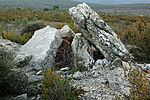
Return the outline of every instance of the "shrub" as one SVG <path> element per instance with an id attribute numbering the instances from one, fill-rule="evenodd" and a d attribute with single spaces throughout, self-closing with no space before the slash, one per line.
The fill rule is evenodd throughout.
<path id="1" fill-rule="evenodd" d="M 7 31 L 9 32 L 3 31 L 2 35 L 4 39 L 7 39 L 13 41 L 11 42 L 21 43 L 19 44 L 24 44 L 30 39 L 31 35 L 29 34 L 23 34 L 22 36 L 14 31 L 13 29 L 9 30 Z"/>
<path id="2" fill-rule="evenodd" d="M 56 23 L 56 26 L 55 24 L 54 28 L 59 29 L 60 29 L 65 25 L 67 24 L 64 23 Z"/>
<path id="3" fill-rule="evenodd" d="M 48 71 L 45 70 L 43 71 L 44 75 L 43 81 L 42 92 L 42 98 L 45 100 L 76 100 L 76 97 L 74 93 L 74 90 L 70 84 L 68 79 L 65 79 L 63 76 L 62 78 L 60 74 L 58 75 L 55 74 L 54 69 L 53 71 L 50 69 L 46 70 Z"/>
<path id="4" fill-rule="evenodd" d="M 59 10 L 59 6 L 53 6 L 53 11 L 58 10 Z"/>
<path id="5" fill-rule="evenodd" d="M 41 21 L 37 21 L 29 23 L 25 26 L 24 27 L 22 30 L 21 35 L 26 34 L 24 33 L 28 34 L 32 34 L 30 35 L 32 36 L 36 30 L 43 28 L 46 26 L 45 22 Z"/>
<path id="6" fill-rule="evenodd" d="M 12 70 L 15 65 L 14 59 L 14 55 L 15 55 L 12 51 L 8 51 L 3 48 L 0 48 L 0 97 L 10 96 L 12 95 L 21 94 L 25 92 L 25 87 L 26 87 L 28 82 L 27 81 L 27 77 L 24 73 L 20 71 L 16 71 Z"/>
<path id="7" fill-rule="evenodd" d="M 135 45 L 141 48 L 142 50 L 141 54 L 136 55 L 138 54 L 135 52 L 133 52 L 133 56 L 134 56 L 136 61 L 145 62 L 150 62 L 150 56 L 147 55 L 150 55 L 149 49 L 150 51 L 150 44 L 149 46 L 150 42 L 150 25 L 148 23 L 147 24 L 145 20 L 141 20 L 139 17 L 139 19 L 135 25 L 132 25 L 134 26 L 130 28 L 130 26 L 126 32 L 127 34 L 127 39 L 130 44 Z"/>
<path id="8" fill-rule="evenodd" d="M 130 97 L 129 95 L 128 100 L 149 100 L 150 98 L 150 80 L 148 80 L 148 79 L 145 72 L 144 72 L 140 66 L 138 66 L 140 69 L 140 71 L 135 70 L 137 69 L 132 69 L 132 66 L 131 69 L 129 71 L 128 75 L 127 75 L 129 79 L 130 85 L 131 83 L 131 88 L 130 93 L 131 91 Z M 130 65 L 131 67 L 131 64 Z"/>
<path id="9" fill-rule="evenodd" d="M 72 21 L 69 25 L 70 28 L 76 33 L 80 33 L 78 29 L 74 24 Z"/>

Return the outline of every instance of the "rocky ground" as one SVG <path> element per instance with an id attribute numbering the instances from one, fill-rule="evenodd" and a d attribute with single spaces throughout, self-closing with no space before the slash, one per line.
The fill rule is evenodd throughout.
<path id="1" fill-rule="evenodd" d="M 80 95 L 79 98 L 81 100 L 115 100 L 115 98 L 119 96 L 123 100 L 125 95 L 130 95 L 130 85 L 128 79 L 129 78 L 124 76 L 126 76 L 130 68 L 128 61 L 133 63 L 133 68 L 139 70 L 136 63 L 132 61 L 134 57 L 130 54 L 124 45 L 120 40 L 116 34 L 101 18 L 97 13 L 90 8 L 87 4 L 83 3 L 78 5 L 77 7 L 70 8 L 69 11 L 70 14 L 75 23 L 75 24 L 82 33 L 75 33 L 66 25 L 60 30 L 48 26 L 42 29 L 36 31 L 30 40 L 24 45 L 20 45 L 4 39 L 0 38 L 0 48 L 5 48 L 8 50 L 13 50 L 16 54 L 15 60 L 17 65 L 14 69 L 17 71 L 24 70 L 22 71 L 26 74 L 23 76 L 27 77 L 27 81 L 28 85 L 25 89 L 26 91 L 21 95 L 14 97 L 20 100 L 40 100 L 41 91 L 40 90 L 40 84 L 36 85 L 32 84 L 39 81 L 43 78 L 42 71 L 43 69 L 52 68 L 58 50 L 67 47 L 64 45 L 70 46 L 75 57 L 79 58 L 81 59 L 73 59 L 74 65 L 77 69 L 79 64 L 88 69 L 82 72 L 78 71 L 71 74 L 71 68 L 63 66 L 63 64 L 61 70 L 57 70 L 57 73 L 64 73 L 65 77 L 67 77 L 74 82 L 73 86 L 76 88 L 82 88 L 85 93 Z M 141 65 L 145 72 L 150 70 L 150 64 L 145 65 L 147 66 Z M 25 83 L 20 80 L 19 82 Z M 147 72 L 147 76 L 149 75 Z"/>

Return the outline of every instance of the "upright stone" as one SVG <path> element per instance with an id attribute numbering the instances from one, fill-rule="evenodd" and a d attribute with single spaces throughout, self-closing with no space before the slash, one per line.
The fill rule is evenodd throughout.
<path id="1" fill-rule="evenodd" d="M 112 61 L 113 60 L 118 57 L 125 61 L 127 60 L 131 60 L 132 56 L 130 55 L 128 51 L 125 47 L 124 45 L 117 36 L 115 32 L 107 25 L 97 13 L 90 8 L 87 4 L 83 3 L 84 4 L 78 4 L 78 6 L 77 7 L 73 7 L 69 9 L 69 12 L 71 16 L 75 23 L 75 24 L 78 28 L 83 34 L 86 39 L 95 47 L 100 50 L 104 57 Z"/>
<path id="2" fill-rule="evenodd" d="M 93 52 L 89 44 L 88 43 L 87 39 L 86 41 L 85 38 L 81 35 L 83 34 L 80 33 L 76 34 L 74 39 L 73 40 L 72 45 L 71 43 L 72 48 L 75 58 L 76 61 L 74 62 L 77 64 L 79 64 L 80 61 L 84 61 L 82 62 L 83 66 L 86 66 L 84 67 L 89 68 L 93 65 L 94 61 L 93 56 Z"/>
<path id="3" fill-rule="evenodd" d="M 62 41 L 60 36 L 59 35 L 58 30 L 54 28 L 52 28 L 49 26 L 45 27 L 45 28 L 35 31 L 35 33 L 29 41 L 22 47 L 21 47 L 20 51 L 23 52 L 27 53 L 32 55 L 32 58 L 30 62 L 30 65 L 38 69 L 42 69 L 42 67 L 52 67 L 53 61 L 54 63 L 54 58 L 55 58 L 58 47 L 60 46 Z"/>

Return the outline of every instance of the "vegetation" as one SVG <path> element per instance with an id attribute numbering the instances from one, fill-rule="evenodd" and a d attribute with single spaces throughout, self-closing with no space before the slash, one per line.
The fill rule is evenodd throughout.
<path id="1" fill-rule="evenodd" d="M 45 27 L 46 27 L 46 26 L 45 22 L 41 21 L 33 21 L 35 22 L 31 22 L 24 26 L 21 32 L 22 36 L 25 34 L 31 34 L 31 37 L 33 35 L 36 30 L 41 29 Z"/>
<path id="2" fill-rule="evenodd" d="M 50 69 L 46 70 L 48 71 L 45 70 L 43 71 L 44 75 L 43 81 L 41 82 L 43 82 L 42 91 L 42 96 L 43 100 L 76 100 L 76 96 L 74 92 L 75 89 L 73 88 L 72 87 L 68 79 L 66 79 L 61 75 L 60 74 L 58 75 L 55 74 L 54 69 L 53 71 Z"/>
<path id="3" fill-rule="evenodd" d="M 3 31 L 2 35 L 4 39 L 7 39 L 13 41 L 11 42 L 21 43 L 19 44 L 24 44 L 30 39 L 31 35 L 29 34 L 24 34 L 22 35 L 17 33 L 12 29 L 13 30 Z"/>
<path id="4" fill-rule="evenodd" d="M 135 70 L 137 69 L 132 69 L 132 66 L 130 70 L 129 69 L 128 78 L 131 85 L 131 89 L 130 91 L 131 93 L 129 97 L 126 98 L 129 100 L 149 100 L 150 98 L 150 79 L 149 81 L 147 75 L 146 77 L 146 72 L 144 72 L 140 66 L 138 66 L 140 69 L 140 71 Z M 130 65 L 131 67 L 131 64 Z"/>
<path id="5" fill-rule="evenodd" d="M 123 32 L 119 30 L 119 31 L 117 32 L 121 34 L 119 36 L 121 37 L 125 36 L 127 42 L 132 45 L 136 45 L 136 46 L 141 48 L 142 51 L 141 52 L 137 52 L 133 49 L 135 48 L 132 48 L 133 57 L 134 56 L 136 61 L 145 62 L 149 62 L 150 60 L 150 56 L 147 55 L 150 55 L 149 49 L 150 51 L 150 44 L 149 46 L 150 40 L 150 24 L 143 19 L 143 21 L 140 17 L 138 20 L 133 26 L 129 27 L 128 28 L 125 32 Z"/>
<path id="6" fill-rule="evenodd" d="M 14 53 L 10 51 L 5 50 L 4 48 L 0 48 L 0 100 L 3 97 L 17 94 L 21 93 L 21 89 L 25 88 L 23 87 L 25 86 L 21 83 L 18 82 L 21 82 L 22 75 L 22 73 L 16 72 L 12 70 L 10 70 L 14 67 L 15 63 L 13 59 L 14 59 Z M 25 84 L 26 83 L 23 78 L 22 80 Z"/>

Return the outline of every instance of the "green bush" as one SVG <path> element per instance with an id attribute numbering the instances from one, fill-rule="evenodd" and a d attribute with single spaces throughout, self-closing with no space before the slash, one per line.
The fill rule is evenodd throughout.
<path id="1" fill-rule="evenodd" d="M 14 59 L 14 55 L 15 55 L 13 52 L 5 50 L 4 48 L 0 48 L 0 97 L 4 97 L 14 95 L 21 94 L 25 92 L 25 88 L 27 85 L 27 80 L 28 80 L 26 76 L 23 72 L 20 71 L 16 71 L 12 70 L 15 65 Z"/>
<path id="2" fill-rule="evenodd" d="M 15 29 L 10 29 L 12 30 L 4 31 L 3 31 L 2 35 L 4 39 L 7 39 L 12 41 L 13 42 L 19 43 L 20 44 L 24 44 L 30 39 L 31 35 L 29 34 L 24 34 L 21 36 L 22 35 L 17 33 L 13 30 Z"/>
<path id="3" fill-rule="evenodd" d="M 23 28 L 21 33 L 22 35 L 25 34 L 31 34 L 31 37 L 33 35 L 36 30 L 40 29 L 45 27 L 47 25 L 42 21 L 34 21 L 36 22 L 31 22 L 24 26 L 24 28 Z"/>
<path id="4" fill-rule="evenodd" d="M 45 100 L 76 100 L 76 96 L 75 95 L 74 90 L 70 84 L 68 79 L 65 79 L 63 76 L 62 78 L 60 74 L 58 75 L 55 74 L 54 69 L 53 71 L 50 69 L 46 70 L 48 71 L 45 70 L 43 71 L 44 75 L 43 81 L 42 92 L 42 99 Z"/>

